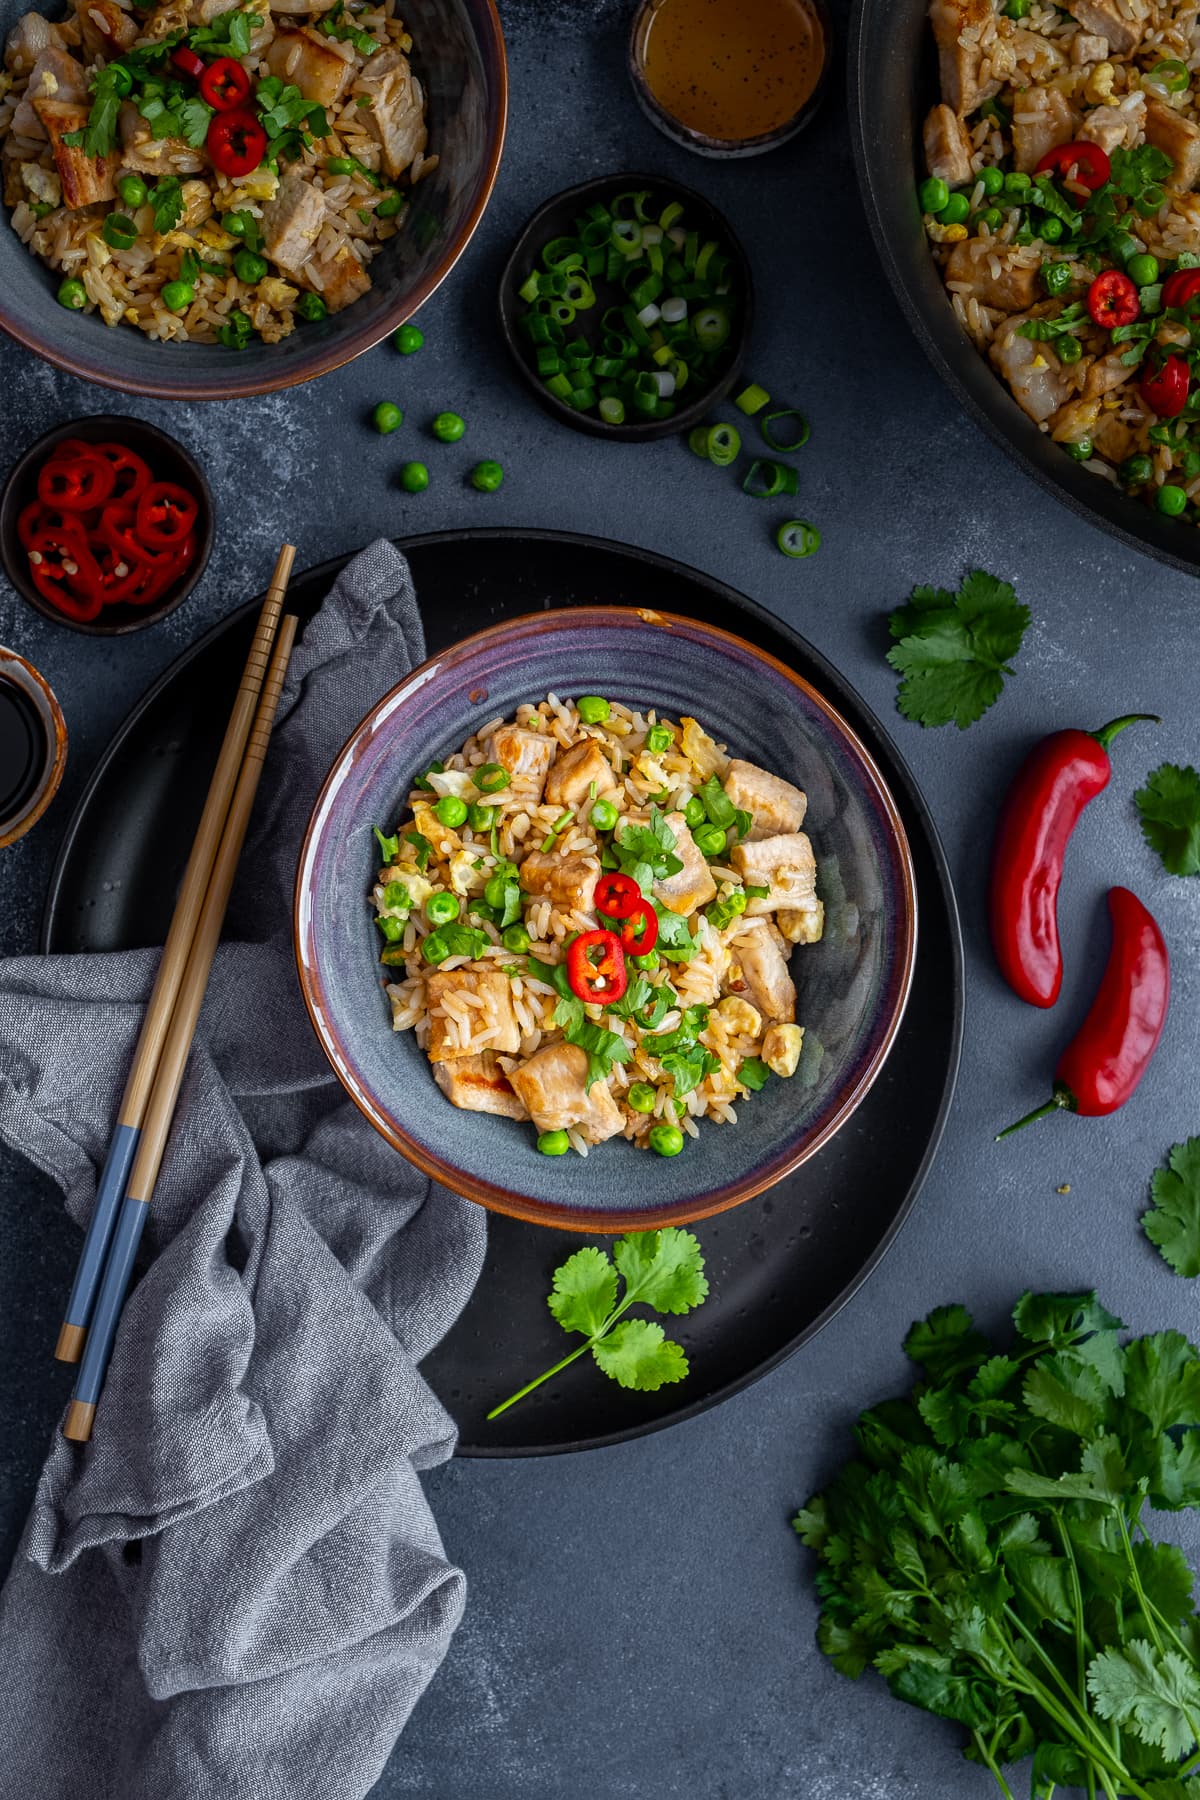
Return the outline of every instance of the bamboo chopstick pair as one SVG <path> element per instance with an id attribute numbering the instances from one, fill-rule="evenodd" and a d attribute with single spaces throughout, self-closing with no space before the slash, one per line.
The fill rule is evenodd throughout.
<path id="1" fill-rule="evenodd" d="M 55 1353 L 58 1360 L 81 1364 L 63 1430 L 67 1438 L 83 1442 L 89 1435 L 132 1269 L 163 1155 L 294 642 L 298 619 L 280 616 L 296 551 L 285 543 L 280 552 L 239 687 L 184 876 L 117 1117 Z"/>

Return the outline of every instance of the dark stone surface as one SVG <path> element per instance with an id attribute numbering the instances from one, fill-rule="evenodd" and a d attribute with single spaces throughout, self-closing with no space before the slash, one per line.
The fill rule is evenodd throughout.
<path id="1" fill-rule="evenodd" d="M 376 1791 L 441 1800 L 553 1800 L 580 1791 L 608 1800 L 953 1800 L 993 1792 L 988 1776 L 957 1761 L 954 1730 L 891 1701 L 876 1680 L 847 1685 L 815 1653 L 808 1562 L 787 1528 L 788 1513 L 847 1453 L 853 1415 L 907 1378 L 899 1343 L 911 1318 L 958 1298 L 996 1327 L 1025 1286 L 1095 1286 L 1133 1328 L 1196 1330 L 1195 1291 L 1168 1272 L 1136 1228 L 1150 1173 L 1170 1144 L 1200 1128 L 1196 1094 L 1200 885 L 1167 878 L 1140 842 L 1129 795 L 1157 760 L 1195 760 L 1195 584 L 1115 546 L 1033 487 L 957 410 L 916 349 L 880 276 L 855 195 L 840 80 L 815 127 L 785 151 L 752 163 L 706 166 L 661 139 L 638 111 L 622 75 L 625 6 L 613 0 L 508 0 L 514 98 L 509 146 L 492 210 L 457 273 L 421 316 L 428 347 L 408 361 L 386 346 L 318 385 L 257 402 L 182 409 L 126 403 L 0 346 L 3 451 L 14 455 L 49 423 L 95 410 L 133 410 L 174 430 L 206 459 L 220 507 L 217 550 L 202 585 L 182 612 L 147 634 L 107 644 L 44 623 L 0 587 L 0 639 L 31 657 L 52 681 L 68 715 L 73 747 L 63 794 L 36 834 L 0 857 L 0 951 L 31 951 L 57 838 L 94 760 L 126 708 L 181 647 L 265 581 L 279 537 L 295 538 L 301 566 L 388 533 L 482 522 L 579 528 L 679 555 L 740 586 L 810 636 L 886 717 L 894 694 L 881 615 L 917 581 L 953 581 L 977 565 L 1012 578 L 1035 619 L 1006 696 L 968 735 L 895 724 L 945 837 L 963 908 L 968 952 L 968 1026 L 962 1078 L 945 1145 L 919 1206 L 882 1268 L 824 1334 L 779 1372 L 712 1415 L 621 1449 L 541 1462 L 453 1463 L 427 1479 L 447 1544 L 472 1582 L 467 1621 Z M 731 474 L 703 468 L 676 442 L 614 447 L 554 426 L 512 378 L 492 326 L 492 291 L 507 243 L 527 213 L 553 188 L 623 166 L 646 166 L 694 183 L 730 212 L 756 266 L 761 310 L 748 371 L 813 417 L 796 510 L 820 524 L 825 546 L 812 562 L 784 562 L 771 543 L 776 507 L 742 498 Z M 1064 889 L 1067 989 L 1054 1014 L 1035 1015 L 1003 990 L 986 951 L 980 907 L 996 800 L 1028 745 L 1052 723 L 1093 725 L 1130 708 L 1162 711 L 1163 729 L 1121 739 L 1113 788 L 1082 822 Z M 1127 1110 L 1106 1123 L 1057 1119 L 999 1149 L 992 1131 L 1045 1095 L 1059 1046 L 1085 1010 L 1105 955 L 1104 891 L 1115 880 L 1133 885 L 1157 913 L 1175 955 L 1174 1009 L 1153 1073 Z M 0 1529 L 12 1550 L 68 1380 L 48 1358 L 76 1247 L 47 1182 L 7 1155 L 0 1160 L 0 1340 L 7 1376 L 0 1399 Z M 470 433 L 459 447 L 433 445 L 422 427 L 443 406 L 462 411 Z M 480 497 L 460 477 L 483 454 L 504 460 L 503 490 Z M 430 464 L 432 487 L 414 500 L 397 491 L 395 468 L 414 453 Z M 406 408 L 403 432 L 380 441 L 365 422 L 381 397 Z M 1200 1552 L 1193 1522 L 1167 1527 Z"/>

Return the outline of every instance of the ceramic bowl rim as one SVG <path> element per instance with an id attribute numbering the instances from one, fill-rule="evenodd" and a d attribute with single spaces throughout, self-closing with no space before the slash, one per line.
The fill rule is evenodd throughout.
<path id="1" fill-rule="evenodd" d="M 0 849 L 7 848 L 21 839 L 38 823 L 57 793 L 63 777 L 68 753 L 68 733 L 61 707 L 47 680 L 36 667 L 20 654 L 7 646 L 0 645 L 0 665 L 9 661 L 20 664 L 41 692 L 48 706 L 53 726 L 54 754 L 40 793 L 28 811 L 19 817 L 9 830 L 0 832 Z"/>
<path id="2" fill-rule="evenodd" d="M 372 706 L 339 749 L 316 799 L 301 844 L 293 897 L 293 946 L 301 992 L 317 1039 L 350 1098 L 383 1138 L 430 1178 L 492 1210 L 534 1224 L 584 1233 L 609 1234 L 692 1223 L 727 1210 L 765 1190 L 814 1156 L 852 1116 L 884 1067 L 900 1029 L 914 978 L 918 924 L 918 903 L 914 863 L 904 824 L 888 785 L 872 753 L 844 716 L 809 681 L 772 655 L 738 635 L 678 614 L 612 605 L 549 609 L 507 620 L 466 637 L 415 667 Z M 718 652 L 728 648 L 770 668 L 813 703 L 848 749 L 875 795 L 895 849 L 901 888 L 897 910 L 899 944 L 894 954 L 888 992 L 880 1007 L 887 1017 L 879 1039 L 849 1088 L 800 1144 L 790 1143 L 749 1173 L 693 1199 L 658 1207 L 620 1212 L 562 1208 L 504 1188 L 438 1157 L 408 1134 L 359 1083 L 342 1052 L 339 1033 L 326 1006 L 310 942 L 305 937 L 301 914 L 313 888 L 315 853 L 325 816 L 348 772 L 347 757 L 385 708 L 390 708 L 407 688 L 419 688 L 435 674 L 470 659 L 481 649 L 535 627 L 540 635 L 569 628 L 577 632 L 604 625 L 628 627 L 633 618 L 650 627 L 681 627 L 711 641 Z"/>
<path id="3" fill-rule="evenodd" d="M 747 253 L 724 211 L 705 195 L 676 178 L 635 170 L 621 170 L 561 189 L 540 204 L 521 227 L 506 258 L 497 288 L 497 314 L 501 336 L 528 390 L 553 417 L 574 430 L 615 442 L 642 442 L 686 432 L 726 399 L 742 372 L 753 325 L 755 300 L 752 267 Z M 530 240 L 537 235 L 547 215 L 566 202 L 581 203 L 605 189 L 629 182 L 663 190 L 712 214 L 738 262 L 744 297 L 736 350 L 724 376 L 670 418 L 614 426 L 565 404 L 548 390 L 525 358 L 515 324 L 510 321 L 509 291 L 515 292 L 516 270 Z"/>
<path id="4" fill-rule="evenodd" d="M 483 63 L 496 78 L 495 118 L 491 121 L 479 192 L 460 230 L 420 284 L 375 325 L 362 324 L 330 337 L 324 344 L 314 340 L 309 356 L 278 371 L 269 361 L 259 366 L 230 355 L 228 373 L 216 381 L 187 376 L 181 369 L 172 379 L 113 371 L 106 366 L 100 349 L 92 356 L 59 345 L 49 333 L 22 325 L 11 314 L 0 282 L 0 328 L 34 355 L 82 379 L 138 397 L 190 401 L 223 401 L 279 392 L 332 373 L 375 347 L 417 312 L 450 274 L 472 240 L 494 191 L 506 137 L 509 87 L 505 43 L 496 0 L 474 0 L 484 10 L 477 20 Z"/>

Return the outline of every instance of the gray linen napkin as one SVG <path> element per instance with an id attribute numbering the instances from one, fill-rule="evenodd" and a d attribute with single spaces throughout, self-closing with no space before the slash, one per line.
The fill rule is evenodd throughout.
<path id="1" fill-rule="evenodd" d="M 410 1711 L 444 1655 L 464 1605 L 465 1579 L 448 1562 L 416 1474 L 452 1454 L 455 1428 L 416 1368 L 463 1308 L 483 1264 L 484 1213 L 429 1182 L 375 1134 L 344 1096 L 311 1032 L 296 981 L 290 941 L 290 895 L 301 833 L 324 772 L 368 705 L 423 655 L 423 634 L 407 564 L 381 540 L 344 571 L 294 656 L 229 923 L 242 935 L 219 952 L 146 1236 L 152 1259 L 126 1305 L 91 1445 L 81 1449 L 56 1435 L 0 1610 L 0 1791 L 32 1800 L 351 1800 L 372 1787 Z M 0 962 L 0 1135 L 58 1182 L 73 1220 L 83 1223 L 156 961 L 151 952 Z"/>

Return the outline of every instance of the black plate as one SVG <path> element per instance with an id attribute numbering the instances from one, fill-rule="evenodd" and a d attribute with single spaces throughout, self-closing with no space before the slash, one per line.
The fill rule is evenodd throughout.
<path id="1" fill-rule="evenodd" d="M 716 1404 L 781 1362 L 831 1318 L 878 1262 L 913 1204 L 941 1136 L 958 1066 L 962 1025 L 962 951 L 957 913 L 944 854 L 915 782 L 877 721 L 823 658 L 779 621 L 732 590 L 676 562 L 599 540 L 565 534 L 498 530 L 449 533 L 402 541 L 420 592 L 457 596 L 456 604 L 425 617 L 431 652 L 505 617 L 555 606 L 621 602 L 679 612 L 740 632 L 814 682 L 859 731 L 885 771 L 908 831 L 917 873 L 921 924 L 915 980 L 903 1027 L 888 1063 L 861 1108 L 824 1150 L 770 1191 L 695 1228 L 705 1250 L 713 1295 L 692 1317 L 669 1322 L 693 1365 L 686 1382 L 653 1395 L 627 1394 L 583 1359 L 491 1426 L 487 1408 L 562 1356 L 566 1345 L 544 1306 L 551 1272 L 580 1238 L 493 1215 L 484 1276 L 458 1324 L 424 1364 L 424 1372 L 459 1424 L 463 1455 L 529 1455 L 593 1447 L 639 1435 Z M 236 688 L 259 604 L 256 600 L 221 623 L 176 661 L 141 701 L 102 757 L 66 834 L 47 900 L 41 947 L 47 952 L 105 951 L 162 942 L 223 728 L 222 694 Z M 309 618 L 342 564 L 339 559 L 292 580 L 288 604 Z"/>
<path id="2" fill-rule="evenodd" d="M 924 232 L 916 191 L 924 170 L 920 128 L 928 110 L 939 98 L 935 49 L 927 19 L 927 0 L 856 0 L 849 55 L 849 99 L 854 152 L 865 210 L 886 275 L 914 332 L 936 369 L 973 418 L 1037 481 L 1075 511 L 1126 543 L 1189 573 L 1200 567 L 1200 531 L 1162 516 L 1077 464 L 1022 412 L 1006 386 L 957 323 Z"/>

